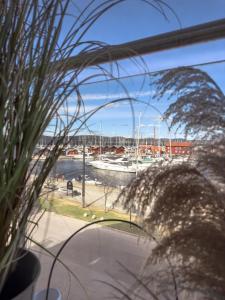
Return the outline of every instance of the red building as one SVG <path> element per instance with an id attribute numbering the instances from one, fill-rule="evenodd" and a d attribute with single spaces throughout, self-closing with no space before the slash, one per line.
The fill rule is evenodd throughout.
<path id="1" fill-rule="evenodd" d="M 78 154 L 78 150 L 74 148 L 70 148 L 72 149 L 68 149 L 66 152 L 66 155 L 69 156 L 74 156 Z"/>
<path id="2" fill-rule="evenodd" d="M 93 153 L 95 155 L 103 154 L 107 153 L 116 154 L 124 154 L 125 152 L 125 147 L 121 146 L 121 147 L 112 146 L 112 147 L 107 146 L 101 147 L 93 147 L 93 146 L 89 148 L 88 152 Z"/>
<path id="3" fill-rule="evenodd" d="M 115 154 L 119 154 L 120 155 L 125 153 L 125 147 L 121 146 L 117 148 L 115 152 Z"/>
<path id="4" fill-rule="evenodd" d="M 169 154 L 170 153 L 170 149 L 171 147 L 171 151 L 172 155 L 187 155 L 191 154 L 192 146 L 192 142 L 187 141 L 183 142 L 174 142 L 172 141 L 170 146 L 170 143 L 167 143 L 166 142 L 164 151 Z"/>
<path id="5" fill-rule="evenodd" d="M 154 155 L 160 153 L 162 153 L 162 148 L 161 146 L 151 145 L 140 145 L 139 148 L 139 153 L 143 155 Z"/>
<path id="6" fill-rule="evenodd" d="M 139 148 L 139 153 L 145 155 L 155 155 L 160 153 L 161 154 L 170 154 L 170 147 L 171 149 L 171 154 L 175 156 L 176 155 L 187 155 L 191 154 L 192 144 L 192 143 L 188 141 L 182 142 L 175 142 L 171 141 L 171 142 L 172 143 L 168 142 L 164 145 L 156 146 L 158 145 L 140 145 Z"/>

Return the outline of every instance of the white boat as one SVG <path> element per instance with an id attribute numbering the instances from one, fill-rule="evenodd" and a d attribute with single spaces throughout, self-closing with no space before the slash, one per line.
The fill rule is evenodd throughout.
<path id="1" fill-rule="evenodd" d="M 136 171 L 136 166 L 130 165 L 127 164 L 127 165 L 117 162 L 102 161 L 100 160 L 98 161 L 93 161 L 89 163 L 91 165 L 96 168 L 106 170 L 115 171 L 124 172 L 135 173 Z"/>
<path id="2" fill-rule="evenodd" d="M 91 179 L 88 175 L 85 175 L 85 183 L 95 185 L 100 185 L 103 183 L 99 181 L 95 178 L 96 179 Z M 83 178 L 83 175 L 81 175 L 77 177 L 76 180 L 80 182 L 82 182 Z"/>
<path id="3" fill-rule="evenodd" d="M 71 159 L 72 158 L 75 160 L 83 160 L 83 154 L 74 154 L 76 155 L 71 155 Z M 93 155 L 92 157 L 89 153 L 85 153 L 85 160 L 93 160 Z"/>
<path id="4" fill-rule="evenodd" d="M 181 164 L 187 162 L 188 162 L 189 157 L 174 157 L 176 158 L 172 158 L 170 161 L 170 163 L 174 165 Z"/>
<path id="5" fill-rule="evenodd" d="M 133 159 L 133 160 L 127 158 L 121 157 L 123 158 L 118 158 L 114 159 L 110 158 L 106 158 L 103 160 L 98 160 L 90 162 L 88 164 L 96 168 L 106 170 L 114 171 L 131 173 L 135 173 L 143 170 L 147 168 L 157 161 L 153 161 L 155 160 L 146 161 Z"/>

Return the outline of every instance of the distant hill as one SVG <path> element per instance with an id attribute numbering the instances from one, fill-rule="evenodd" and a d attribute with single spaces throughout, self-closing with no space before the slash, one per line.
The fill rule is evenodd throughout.
<path id="1" fill-rule="evenodd" d="M 76 136 L 68 137 L 68 140 L 70 140 L 69 144 L 72 146 L 83 145 L 84 142 L 87 145 L 93 145 L 112 146 L 135 146 L 136 144 L 136 139 L 132 138 L 128 138 L 121 136 L 116 136 L 110 137 L 110 136 L 88 135 L 78 135 Z M 165 145 L 170 140 L 167 138 L 160 138 L 160 141 L 158 139 L 150 138 L 142 138 L 138 141 L 140 145 L 146 144 L 157 145 L 160 143 L 160 145 Z M 50 144 L 53 137 L 44 135 L 40 140 L 40 144 L 45 145 Z M 185 139 L 172 139 L 172 141 L 181 142 L 185 141 Z"/>

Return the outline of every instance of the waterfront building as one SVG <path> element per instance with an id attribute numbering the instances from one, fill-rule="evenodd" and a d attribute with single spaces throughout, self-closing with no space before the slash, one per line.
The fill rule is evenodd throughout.
<path id="1" fill-rule="evenodd" d="M 172 141 L 170 145 L 170 143 L 166 143 L 165 146 L 165 151 L 166 153 L 170 153 L 170 147 L 171 149 L 171 154 L 173 155 L 177 155 L 181 156 L 186 155 L 190 155 L 192 150 L 192 142 L 188 141 L 178 142 L 174 142 Z"/>

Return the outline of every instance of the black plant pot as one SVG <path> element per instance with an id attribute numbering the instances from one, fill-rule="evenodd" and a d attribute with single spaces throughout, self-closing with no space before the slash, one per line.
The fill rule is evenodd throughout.
<path id="1" fill-rule="evenodd" d="M 0 294 L 0 300 L 32 300 L 35 284 L 40 272 L 41 267 L 38 258 L 34 254 L 27 250 L 21 249 L 19 255 L 20 258 L 18 260 L 15 267 L 8 277 L 1 293 Z"/>

